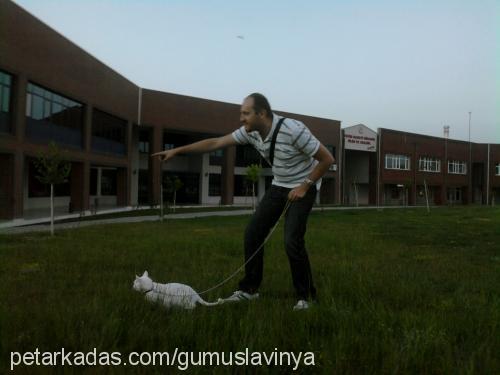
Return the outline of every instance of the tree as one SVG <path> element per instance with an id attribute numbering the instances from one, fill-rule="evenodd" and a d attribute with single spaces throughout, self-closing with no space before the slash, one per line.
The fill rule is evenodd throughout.
<path id="1" fill-rule="evenodd" d="M 173 195 L 173 212 L 175 212 L 176 198 L 176 193 L 183 185 L 182 181 L 181 181 L 177 175 L 174 175 L 170 177 L 165 177 L 164 182 L 165 186 L 166 184 L 166 192 Z"/>
<path id="2" fill-rule="evenodd" d="M 65 160 L 65 155 L 54 142 L 50 142 L 48 148 L 45 152 L 40 152 L 34 163 L 38 173 L 37 178 L 42 184 L 50 184 L 50 201 L 51 235 L 54 235 L 54 185 L 64 183 L 68 181 L 68 177 L 71 169 L 71 163 Z"/>
<path id="3" fill-rule="evenodd" d="M 255 211 L 256 204 L 255 203 L 255 185 L 259 180 L 261 174 L 262 168 L 260 165 L 256 164 L 252 164 L 246 168 L 246 180 L 250 182 L 252 185 L 252 196 L 253 210 Z"/>

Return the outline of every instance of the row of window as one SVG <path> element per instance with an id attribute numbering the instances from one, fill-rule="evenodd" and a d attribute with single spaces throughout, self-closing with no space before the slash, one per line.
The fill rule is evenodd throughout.
<path id="1" fill-rule="evenodd" d="M 234 196 L 252 196 L 252 187 L 251 183 L 246 179 L 244 175 L 234 175 Z M 209 196 L 221 196 L 221 174 L 209 174 Z M 461 164 L 455 162 L 451 162 L 452 166 L 452 170 L 455 170 L 455 172 L 450 171 L 449 173 L 460 173 Z M 500 175 L 500 163 L 495 165 L 496 175 Z M 256 189 L 256 195 L 258 195 L 258 183 L 255 187 Z M 267 180 L 271 177 L 266 177 L 266 183 L 266 184 L 271 182 Z M 431 163 L 430 168 L 434 168 L 436 165 Z M 421 161 L 426 159 L 422 158 Z M 438 160 L 438 161 L 440 165 L 440 161 Z M 437 171 L 439 172 L 439 167 Z"/>
<path id="2" fill-rule="evenodd" d="M 27 118 L 27 136 L 32 139 L 42 141 L 54 140 L 61 143 L 82 148 L 83 104 L 30 82 L 27 88 L 26 114 Z M 108 152 L 126 155 L 126 137 L 127 121 L 99 110 L 94 109 L 92 115 L 92 151 Z M 12 76 L 6 72 L 0 71 L 0 131 L 10 132 L 11 93 Z M 239 146 L 236 152 L 236 166 L 247 166 L 251 164 L 261 164 L 268 168 L 267 162 L 263 160 L 253 147 L 247 146 Z M 410 158 L 405 155 L 385 154 L 385 168 L 396 170 L 410 170 Z M 419 158 L 419 170 L 426 172 L 441 172 L 441 160 L 436 158 L 428 157 Z M 166 150 L 189 143 L 189 136 L 181 134 L 168 134 L 168 142 L 164 142 L 164 149 Z M 467 174 L 466 162 L 453 160 L 448 162 L 448 173 L 455 174 Z M 145 153 L 150 153 L 149 140 L 146 134 L 140 134 L 139 151 Z M 220 165 L 223 157 L 222 149 L 210 154 L 211 165 Z M 500 163 L 495 166 L 495 174 L 500 176 Z M 330 145 L 326 146 L 335 157 L 335 148 Z"/>
<path id="3" fill-rule="evenodd" d="M 167 175 L 175 176 L 181 180 L 183 184 L 178 193 L 181 197 L 187 192 L 183 191 L 188 188 L 197 190 L 192 194 L 196 199 L 198 196 L 198 191 L 197 191 L 199 175 L 197 174 L 176 173 L 168 172 Z M 252 184 L 242 175 L 234 175 L 234 196 L 252 196 Z M 222 186 L 220 174 L 209 174 L 209 196 L 221 196 L 222 194 L 221 186 Z M 255 194 L 258 195 L 258 184 L 255 184 Z M 142 183 L 147 187 L 147 180 Z"/>
<path id="4" fill-rule="evenodd" d="M 30 161 L 28 164 L 28 197 L 33 198 L 50 197 L 50 185 L 44 184 L 39 181 L 37 177 L 38 174 L 34 162 Z M 99 192 L 101 196 L 112 196 L 117 194 L 117 169 L 102 168 L 101 171 Z M 54 185 L 54 196 L 58 197 L 71 196 L 71 173 L 67 182 Z M 90 168 L 90 179 L 89 192 L 92 197 L 98 194 L 98 172 L 97 168 Z"/>
<path id="5" fill-rule="evenodd" d="M 10 132 L 10 107 L 11 85 L 12 78 L 10 75 L 0 71 L 0 132 Z"/>
<path id="6" fill-rule="evenodd" d="M 11 83 L 12 79 L 11 76 L 5 73 L 0 71 L 0 110 L 3 112 L 9 112 L 10 106 L 10 97 Z"/>
<path id="7" fill-rule="evenodd" d="M 51 140 L 62 144 L 79 148 L 83 147 L 83 121 L 84 115 L 83 104 L 79 102 L 30 82 L 27 86 L 26 97 L 26 137 L 36 142 L 47 142 Z M 92 118 L 92 151 L 120 154 L 125 155 L 126 139 L 127 121 L 119 118 L 97 109 L 93 109 Z M 12 89 L 11 91 L 13 76 L 0 70 L 0 132 L 11 132 L 10 118 Z"/>
<path id="8" fill-rule="evenodd" d="M 410 157 L 405 155 L 385 154 L 385 169 L 402 170 L 410 170 Z M 419 171 L 430 172 L 441 172 L 441 160 L 436 158 L 428 157 L 420 157 L 418 165 Z M 448 173 L 453 174 L 467 174 L 467 166 L 466 162 L 462 161 L 454 160 L 448 160 Z"/>
<path id="9" fill-rule="evenodd" d="M 77 130 L 81 130 L 83 117 L 82 104 L 57 94 L 33 84 L 29 82 L 27 89 L 26 116 L 34 120 L 43 121 L 59 126 Z"/>

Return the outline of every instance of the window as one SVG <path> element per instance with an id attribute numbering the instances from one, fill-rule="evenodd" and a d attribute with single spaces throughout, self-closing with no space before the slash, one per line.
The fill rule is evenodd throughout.
<path id="1" fill-rule="evenodd" d="M 219 174 L 209 174 L 209 196 L 221 196 L 221 175 Z"/>
<path id="2" fill-rule="evenodd" d="M 235 166 L 240 167 L 246 167 L 252 164 L 261 164 L 261 157 L 257 150 L 253 146 L 249 145 L 236 145 L 236 157 Z"/>
<path id="3" fill-rule="evenodd" d="M 224 153 L 222 149 L 217 149 L 219 150 L 216 150 L 210 153 L 210 156 L 219 157 L 223 157 L 224 155 Z"/>
<path id="4" fill-rule="evenodd" d="M 37 177 L 39 174 L 35 164 L 33 160 L 28 161 L 28 198 L 35 198 L 50 197 L 50 184 L 43 184 Z M 59 184 L 54 185 L 54 197 L 67 196 L 71 196 L 71 187 L 70 183 L 71 173 L 66 182 Z"/>
<path id="5" fill-rule="evenodd" d="M 171 133 L 163 132 L 163 149 L 168 150 L 182 146 L 190 144 L 198 140 L 197 138 L 187 134 L 175 133 Z"/>
<path id="6" fill-rule="evenodd" d="M 176 147 L 175 146 L 173 143 L 165 143 L 163 147 L 163 150 L 170 150 Z"/>
<path id="7" fill-rule="evenodd" d="M 139 145 L 139 151 L 140 153 L 144 153 L 149 154 L 149 142 L 146 142 L 140 141 L 138 147 Z"/>
<path id="8" fill-rule="evenodd" d="M 27 92 L 26 114 L 27 118 L 27 134 L 30 139 L 44 142 L 52 140 L 67 145 L 82 147 L 83 104 L 53 92 L 32 83 L 28 83 Z"/>
<path id="9" fill-rule="evenodd" d="M 90 182 L 89 190 L 89 194 L 92 196 L 96 196 L 97 194 L 97 189 L 98 173 L 98 169 L 96 168 L 91 168 L 90 171 L 90 175 L 89 184 Z"/>
<path id="10" fill-rule="evenodd" d="M 331 153 L 334 158 L 336 158 L 336 155 L 335 154 L 336 150 L 335 146 L 331 145 L 327 145 L 325 146 L 327 150 Z"/>
<path id="11" fill-rule="evenodd" d="M 220 149 L 219 149 L 209 153 L 209 164 L 212 165 L 222 166 L 223 159 L 224 155 L 224 150 Z"/>
<path id="12" fill-rule="evenodd" d="M 102 169 L 101 178 L 101 195 L 105 196 L 106 195 L 110 195 L 112 196 L 117 194 L 117 170 L 115 169 Z"/>
<path id="13" fill-rule="evenodd" d="M 462 189 L 458 187 L 447 188 L 447 202 L 450 204 L 462 203 Z"/>
<path id="14" fill-rule="evenodd" d="M 496 176 L 500 176 L 500 163 L 497 163 L 495 167 L 495 174 Z"/>
<path id="15" fill-rule="evenodd" d="M 419 169 L 420 171 L 431 172 L 440 172 L 441 162 L 439 159 L 430 157 L 421 157 L 419 160 Z"/>
<path id="16" fill-rule="evenodd" d="M 462 161 L 458 161 L 452 160 L 454 161 L 448 161 L 448 173 L 453 174 L 461 174 L 465 175 L 467 172 L 466 163 Z"/>
<path id="17" fill-rule="evenodd" d="M 139 152 L 142 153 L 149 153 L 150 152 L 149 131 L 140 130 L 139 133 Z"/>
<path id="18" fill-rule="evenodd" d="M 92 116 L 92 150 L 94 151 L 118 154 L 122 155 L 126 155 L 126 135 L 127 121 L 102 111 L 95 109 L 94 108 Z"/>
<path id="19" fill-rule="evenodd" d="M 387 169 L 406 170 L 410 170 L 410 159 L 408 156 L 402 155 L 386 154 L 385 157 L 385 168 Z"/>
<path id="20" fill-rule="evenodd" d="M 11 128 L 10 124 L 11 100 L 10 101 L 11 94 L 11 90 L 12 76 L 0 70 L 0 131 L 6 132 L 10 132 Z"/>
<path id="21" fill-rule="evenodd" d="M 252 196 L 252 182 L 251 182 L 247 179 L 245 175 L 234 175 L 234 196 Z M 255 195 L 258 196 L 258 183 L 255 183 Z"/>

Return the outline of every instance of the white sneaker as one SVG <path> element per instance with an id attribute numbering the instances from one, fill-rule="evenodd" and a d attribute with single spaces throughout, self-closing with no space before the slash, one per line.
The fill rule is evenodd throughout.
<path id="1" fill-rule="evenodd" d="M 229 302 L 233 302 L 246 301 L 256 299 L 260 296 L 259 295 L 258 293 L 251 294 L 240 290 L 234 292 L 231 296 L 223 300 Z"/>
<path id="2" fill-rule="evenodd" d="M 307 301 L 303 300 L 299 300 L 295 306 L 294 305 L 293 310 L 302 310 L 309 309 L 309 303 Z"/>

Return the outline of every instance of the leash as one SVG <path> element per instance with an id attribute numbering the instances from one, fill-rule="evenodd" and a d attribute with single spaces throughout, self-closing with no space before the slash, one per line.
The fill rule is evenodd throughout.
<path id="1" fill-rule="evenodd" d="M 279 224 L 282 218 L 286 213 L 292 201 L 288 200 L 279 218 L 257 250 L 250 256 L 246 262 L 239 267 L 239 268 L 226 278 L 217 284 L 209 288 L 198 293 L 190 294 L 180 294 L 180 295 L 164 293 L 158 292 L 164 295 L 176 296 L 181 297 L 189 297 L 197 294 L 201 296 L 210 292 L 222 286 L 228 282 L 232 279 L 251 261 L 268 241 Z M 148 291 L 148 292 L 152 291 L 154 288 Z"/>
<path id="2" fill-rule="evenodd" d="M 286 213 L 292 201 L 288 200 L 280 216 L 277 221 L 264 240 L 257 250 L 251 255 L 245 263 L 238 268 L 235 272 L 219 283 L 212 287 L 197 294 L 200 295 L 205 294 L 218 288 L 226 283 L 236 276 L 240 272 L 257 254 L 261 249 L 267 242 L 277 227 L 282 218 Z"/>

